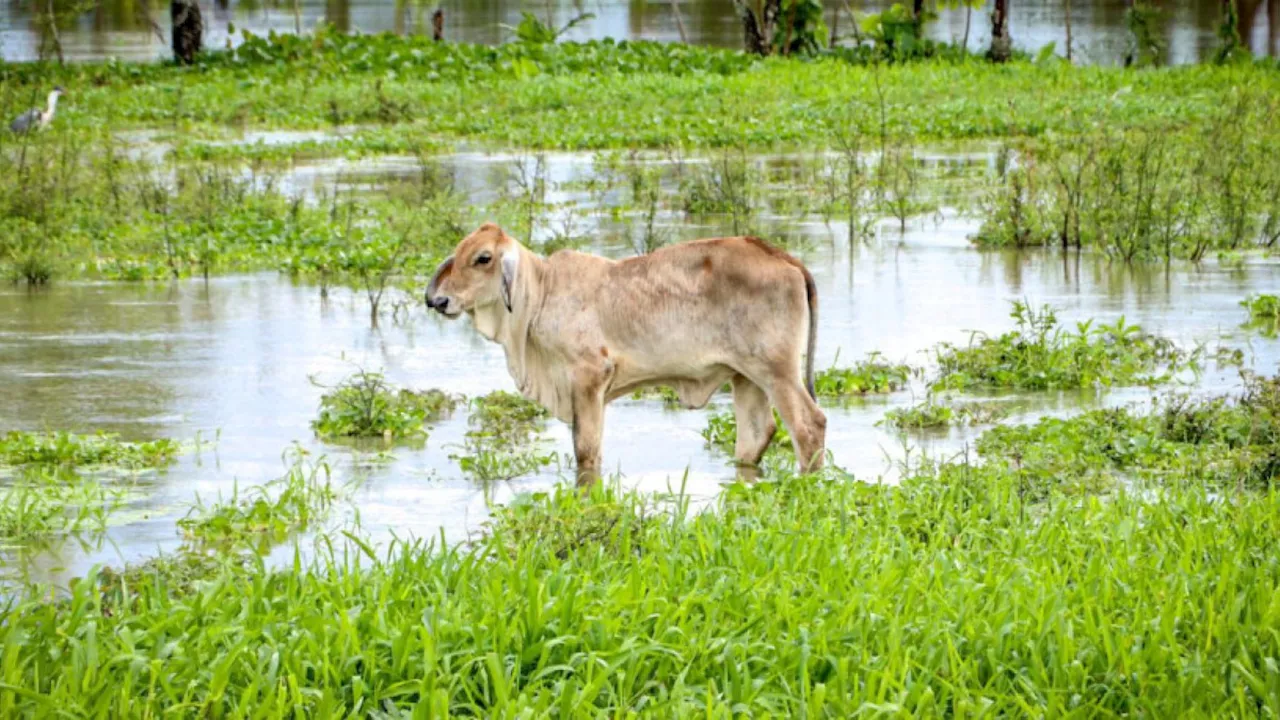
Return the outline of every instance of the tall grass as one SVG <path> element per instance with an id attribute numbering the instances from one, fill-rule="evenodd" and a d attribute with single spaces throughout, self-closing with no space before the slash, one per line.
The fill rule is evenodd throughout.
<path id="1" fill-rule="evenodd" d="M 897 488 L 813 477 L 729 488 L 713 513 L 690 514 L 680 503 L 656 513 L 650 501 L 614 491 L 558 492 L 500 513 L 486 535 L 468 544 L 401 543 L 379 556 L 366 549 L 337 547 L 299 570 L 217 569 L 209 580 L 182 588 L 148 580 L 106 599 L 92 578 L 76 585 L 64 603 L 20 602 L 8 607 L 1 625 L 0 710 L 6 714 L 136 715 L 169 712 L 221 715 L 251 708 L 263 714 L 581 715 L 848 716 L 869 712 L 913 715 L 1261 715 L 1280 708 L 1274 667 L 1280 567 L 1271 549 L 1280 541 L 1280 497 L 1273 491 L 1215 497 L 1193 483 L 1168 488 L 1157 501 L 1119 489 L 1105 501 L 1088 497 L 1034 504 L 1023 496 L 1016 473 L 959 462 L 919 469 Z"/>

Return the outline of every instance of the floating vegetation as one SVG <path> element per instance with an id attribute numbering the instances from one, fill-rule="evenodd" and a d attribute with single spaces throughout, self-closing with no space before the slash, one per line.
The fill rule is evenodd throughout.
<path id="1" fill-rule="evenodd" d="M 894 392 L 906 386 L 910 379 L 917 371 L 905 364 L 892 363 L 884 360 L 879 352 L 868 353 L 867 358 L 857 363 L 851 368 L 832 367 L 818 372 L 815 378 L 815 389 L 818 397 L 839 398 L 870 394 L 882 394 Z"/>
<path id="2" fill-rule="evenodd" d="M 1168 340 L 1143 332 L 1140 326 L 1127 324 L 1122 317 L 1112 324 L 1078 323 L 1074 331 L 1061 327 L 1054 310 L 1046 305 L 1038 311 L 1017 300 L 1011 313 L 1017 326 L 1015 330 L 995 338 L 976 333 L 965 348 L 943 342 L 934 353 L 940 372 L 931 385 L 931 390 L 962 390 L 979 387 L 1027 390 L 1067 389 L 1135 385 L 1152 385 L 1169 382 L 1177 372 L 1186 369 L 1198 371 L 1199 352 L 1185 353 Z"/>
<path id="3" fill-rule="evenodd" d="M 980 438 L 977 448 L 981 456 L 1012 469 L 1027 483 L 1028 491 L 1043 496 L 1063 483 L 1076 483 L 1091 491 L 1114 487 L 1123 476 L 1138 477 L 1156 482 L 1162 489 L 1176 483 L 1216 489 L 1263 490 L 1273 487 L 1280 476 L 1280 379 L 1259 377 L 1246 372 L 1244 388 L 1239 396 L 1198 399 L 1175 395 L 1159 399 L 1147 414 L 1123 408 L 1095 410 L 1069 419 L 1045 418 L 1031 425 L 994 427 Z"/>
<path id="4" fill-rule="evenodd" d="M 294 532 L 307 529 L 324 516 L 338 495 L 330 481 L 330 468 L 324 462 L 305 466 L 299 459 L 282 478 L 242 491 L 236 488 L 227 501 L 208 506 L 199 501 L 177 524 L 185 538 L 206 545 L 247 545 L 257 548 L 264 548 L 285 539 Z"/>
<path id="5" fill-rule="evenodd" d="M 1239 304 L 1247 310 L 1249 317 L 1245 327 L 1255 330 L 1268 337 L 1275 337 L 1280 329 L 1280 297 L 1269 294 L 1251 295 Z"/>
<path id="6" fill-rule="evenodd" d="M 348 437 L 381 437 L 387 440 L 402 439 L 426 434 L 425 425 L 447 417 L 457 406 L 459 399 L 435 388 L 420 392 L 392 387 L 381 374 L 361 370 L 346 379 L 322 396 L 319 417 L 312 422 L 312 428 L 321 438 Z"/>
<path id="7" fill-rule="evenodd" d="M 903 430 L 941 429 L 953 426 L 994 424 L 1008 415 L 1008 408 L 990 403 L 974 403 L 942 404 L 932 398 L 907 408 L 889 410 L 881 422 L 895 428 Z"/>
<path id="8" fill-rule="evenodd" d="M 171 464 L 179 453 L 180 445 L 169 439 L 141 442 L 128 442 L 120 440 L 117 435 L 105 433 L 86 435 L 64 432 L 31 432 L 11 431 L 0 437 L 0 465 L 54 465 L 67 467 L 114 466 L 129 469 L 156 468 Z"/>
<path id="9" fill-rule="evenodd" d="M 466 433 L 460 452 L 451 455 L 465 474 L 483 482 L 509 480 L 534 472 L 557 461 L 557 454 L 540 449 L 537 435 L 543 431 L 548 413 L 546 409 L 518 394 L 505 391 L 495 391 L 471 400 L 470 428 Z"/>

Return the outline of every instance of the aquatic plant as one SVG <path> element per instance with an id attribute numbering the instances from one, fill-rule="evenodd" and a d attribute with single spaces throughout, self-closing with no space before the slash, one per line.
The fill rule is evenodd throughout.
<path id="1" fill-rule="evenodd" d="M 1147 385 L 1169 382 L 1181 370 L 1198 370 L 1200 351 L 1184 352 L 1167 339 L 1144 332 L 1140 326 L 1126 323 L 1122 316 L 1112 325 L 1089 321 L 1078 323 L 1074 331 L 1061 327 L 1053 308 L 1047 305 L 1037 310 L 1020 301 L 1014 301 L 1011 314 L 1017 329 L 996 337 L 974 332 L 967 347 L 942 342 L 934 351 L 939 373 L 929 386 L 933 390 L 960 390 L 983 387 L 1035 390 Z"/>
<path id="2" fill-rule="evenodd" d="M 388 440 L 399 439 L 426 434 L 425 425 L 448 416 L 458 404 L 459 398 L 436 389 L 417 391 L 394 388 L 381 374 L 359 370 L 322 395 L 319 415 L 311 424 L 316 434 L 322 438 L 347 437 L 382 437 Z"/>
<path id="3" fill-rule="evenodd" d="M 1280 475 L 1280 380 L 1244 373 L 1244 386 L 1239 395 L 1197 399 L 1176 395 L 1159 398 L 1147 413 L 1121 407 L 1097 410 L 1066 419 L 1044 418 L 1031 425 L 999 426 L 985 433 L 977 443 L 979 455 L 1016 471 L 1031 491 L 1041 496 L 1064 483 L 1073 483 L 1092 491 L 1114 488 L 1123 478 L 1139 477 L 1165 487 L 1171 484 L 1234 490 L 1271 489 Z"/>
<path id="4" fill-rule="evenodd" d="M 732 408 L 728 408 L 710 413 L 705 427 L 701 433 L 707 445 L 716 448 L 730 456 L 734 454 L 736 439 L 736 417 Z M 789 434 L 775 408 L 773 413 L 776 432 L 766 452 L 766 459 L 779 453 L 789 456 L 794 456 L 794 448 Z"/>
<path id="5" fill-rule="evenodd" d="M 101 432 L 91 435 L 85 435 L 67 432 L 37 432 L 11 431 L 0 437 L 0 465 L 54 465 L 74 467 L 107 465 L 133 469 L 162 467 L 172 463 L 180 450 L 179 444 L 169 439 L 139 442 L 128 442 L 120 440 L 117 435 Z"/>
<path id="6" fill-rule="evenodd" d="M 1265 335 L 1274 337 L 1280 329 L 1280 297 L 1269 294 L 1252 295 L 1241 301 L 1240 305 L 1246 309 L 1249 317 L 1246 326 L 1259 331 Z"/>
<path id="7" fill-rule="evenodd" d="M 852 367 L 843 368 L 835 366 L 819 371 L 815 377 L 815 391 L 820 398 L 844 398 L 858 395 L 891 393 L 905 387 L 911 378 L 917 371 L 905 364 L 887 362 L 879 352 L 870 352 L 865 359 L 858 362 Z"/>
<path id="8" fill-rule="evenodd" d="M 121 505 L 123 490 L 102 484 L 97 480 L 42 468 L 22 472 L 0 485 L 0 544 L 16 541 L 27 542 L 37 538 L 61 534 L 105 531 L 111 513 Z"/>
<path id="9" fill-rule="evenodd" d="M 450 455 L 465 474 L 483 482 L 510 480 L 536 471 L 553 463 L 559 457 L 554 453 L 542 449 L 536 437 L 544 428 L 548 413 L 546 409 L 518 394 L 505 391 L 495 391 L 475 398 L 470 403 L 471 413 L 468 419 L 469 428 L 459 451 Z"/>
<path id="10" fill-rule="evenodd" d="M 197 499 L 196 505 L 177 524 L 186 539 L 207 545 L 235 545 L 243 543 L 260 550 L 285 539 L 294 532 L 306 529 L 323 517 L 338 495 L 331 482 L 329 465 L 323 462 L 305 464 L 299 459 L 282 478 L 241 491 L 237 486 L 229 499 L 208 505 Z"/>
<path id="11" fill-rule="evenodd" d="M 989 403 L 968 403 L 950 404 L 940 403 L 931 398 L 909 407 L 890 410 L 885 415 L 881 423 L 901 430 L 914 429 L 937 429 L 960 425 L 980 425 L 996 423 L 1008 414 L 1007 408 Z"/>

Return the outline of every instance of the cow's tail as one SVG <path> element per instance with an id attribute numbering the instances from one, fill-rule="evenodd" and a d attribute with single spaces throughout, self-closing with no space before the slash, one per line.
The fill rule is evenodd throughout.
<path id="1" fill-rule="evenodd" d="M 818 323 L 818 302 L 816 286 L 813 277 L 806 267 L 800 266 L 804 277 L 808 308 L 809 323 L 805 367 L 805 386 L 812 399 L 816 400 L 815 378 L 814 369 Z"/>

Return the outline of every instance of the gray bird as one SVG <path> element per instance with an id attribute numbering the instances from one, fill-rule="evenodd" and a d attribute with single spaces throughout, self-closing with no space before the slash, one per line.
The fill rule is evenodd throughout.
<path id="1" fill-rule="evenodd" d="M 43 111 L 38 108 L 33 108 L 23 113 L 13 120 L 9 127 L 12 132 L 21 134 L 26 133 L 36 127 L 42 129 L 46 127 L 53 118 L 59 96 L 65 92 L 60 86 L 56 86 L 48 95 L 47 106 Z"/>

